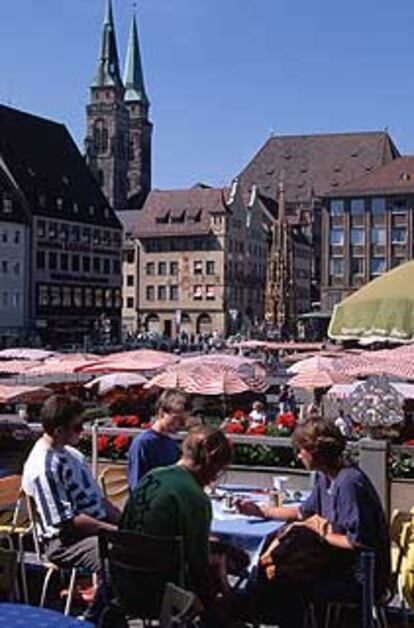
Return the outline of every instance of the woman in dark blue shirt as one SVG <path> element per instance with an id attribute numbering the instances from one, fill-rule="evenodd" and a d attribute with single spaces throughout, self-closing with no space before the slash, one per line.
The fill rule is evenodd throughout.
<path id="1" fill-rule="evenodd" d="M 329 574 L 329 579 L 322 574 L 319 582 L 315 584 L 315 589 L 326 597 L 336 599 L 359 598 L 361 590 L 361 574 L 359 569 L 358 550 L 365 548 L 371 548 L 375 554 L 375 579 L 376 593 L 379 597 L 384 594 L 389 580 L 390 568 L 390 544 L 387 522 L 378 496 L 368 477 L 358 468 L 347 463 L 343 456 L 347 440 L 333 423 L 317 416 L 313 416 L 295 429 L 293 440 L 299 458 L 308 470 L 317 472 L 315 485 L 308 499 L 301 506 L 283 507 L 271 507 L 259 506 L 250 502 L 240 502 L 239 509 L 246 514 L 255 514 L 270 518 L 296 521 L 318 533 L 332 547 L 344 551 L 340 553 L 343 558 L 344 569 L 338 569 L 337 578 Z"/>

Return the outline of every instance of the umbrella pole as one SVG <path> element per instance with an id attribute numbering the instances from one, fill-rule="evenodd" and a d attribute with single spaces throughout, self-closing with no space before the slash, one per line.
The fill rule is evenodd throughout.
<path id="1" fill-rule="evenodd" d="M 92 434 L 92 447 L 91 458 L 92 474 L 96 480 L 98 473 L 98 421 L 94 421 L 92 425 L 91 436 Z"/>

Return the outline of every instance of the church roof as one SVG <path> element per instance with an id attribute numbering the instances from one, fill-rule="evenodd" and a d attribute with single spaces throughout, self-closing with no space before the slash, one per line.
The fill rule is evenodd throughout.
<path id="1" fill-rule="evenodd" d="M 139 44 L 137 26 L 135 16 L 133 16 L 131 26 L 128 44 L 124 78 L 124 83 L 125 89 L 124 100 L 129 102 L 140 101 L 147 104 L 148 100 L 145 89 Z"/>
<path id="2" fill-rule="evenodd" d="M 337 188 L 358 176 L 371 172 L 393 160 L 399 153 L 387 132 L 362 132 L 360 133 L 341 133 L 271 137 L 264 145 L 240 174 L 239 179 L 243 189 L 250 189 L 253 185 L 257 185 L 261 193 L 268 197 L 276 198 L 278 185 L 283 179 L 286 203 L 309 203 L 315 196 L 320 197 L 329 191 Z"/>
<path id="3" fill-rule="evenodd" d="M 414 194 L 414 156 L 403 156 L 382 167 L 371 173 L 353 180 L 327 195 L 331 197 L 363 195 L 400 194 Z"/>
<path id="4" fill-rule="evenodd" d="M 98 63 L 98 68 L 96 77 L 92 84 L 92 87 L 116 87 L 123 86 L 120 75 L 118 54 L 114 24 L 112 6 L 112 0 L 106 0 L 106 8 L 103 27 L 101 47 L 100 55 Z"/>
<path id="5" fill-rule="evenodd" d="M 216 213 L 222 213 L 228 211 L 225 203 L 229 194 L 229 188 L 197 188 L 178 190 L 155 190 L 150 193 L 142 209 L 135 211 L 127 210 L 118 214 L 126 229 L 138 237 L 144 238 L 151 237 L 205 235 L 211 231 L 211 216 Z"/>
<path id="6" fill-rule="evenodd" d="M 9 179 L 14 181 L 17 189 L 24 198 L 30 211 L 34 214 L 58 217 L 64 219 L 117 228 L 120 224 L 115 212 L 112 210 L 69 133 L 64 125 L 53 121 L 0 105 L 0 171 L 8 172 Z"/>

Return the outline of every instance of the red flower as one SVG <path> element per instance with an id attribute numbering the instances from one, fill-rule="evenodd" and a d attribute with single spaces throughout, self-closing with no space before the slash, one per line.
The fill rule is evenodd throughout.
<path id="1" fill-rule="evenodd" d="M 98 453 L 103 454 L 107 449 L 109 445 L 109 439 L 106 435 L 102 435 L 98 437 L 97 441 Z"/>
<path id="2" fill-rule="evenodd" d="M 114 438 L 113 443 L 114 447 L 120 452 L 124 452 L 128 449 L 130 442 L 130 437 L 126 435 L 120 434 Z"/>
<path id="3" fill-rule="evenodd" d="M 249 435 L 265 435 L 266 433 L 266 426 L 263 424 L 253 424 L 248 428 L 246 433 Z"/>
<path id="4" fill-rule="evenodd" d="M 115 426 L 120 427 L 123 423 L 123 416 L 119 415 L 117 415 L 112 417 L 112 422 Z"/>
<path id="5" fill-rule="evenodd" d="M 239 410 L 234 411 L 233 416 L 233 418 L 238 419 L 242 419 L 246 417 L 246 413 L 242 410 L 238 409 Z"/>
<path id="6" fill-rule="evenodd" d="M 142 428 L 140 429 L 147 429 L 151 428 L 152 424 L 151 422 L 144 422 L 146 423 L 142 423 L 140 427 Z"/>
<path id="7" fill-rule="evenodd" d="M 240 423 L 234 422 L 230 422 L 224 427 L 224 431 L 229 434 L 240 434 L 244 433 L 244 429 L 242 425 Z"/>
<path id="8" fill-rule="evenodd" d="M 138 427 L 140 423 L 139 418 L 136 416 L 133 415 L 125 417 L 125 425 L 129 427 Z"/>
<path id="9" fill-rule="evenodd" d="M 276 425 L 279 427 L 283 427 L 287 428 L 292 431 L 295 429 L 296 425 L 296 419 L 295 417 L 292 413 L 288 412 L 280 415 L 279 416 L 276 421 Z"/>
<path id="10" fill-rule="evenodd" d="M 403 442 L 403 446 L 414 446 L 414 438 L 410 438 L 412 439 L 409 439 Z"/>

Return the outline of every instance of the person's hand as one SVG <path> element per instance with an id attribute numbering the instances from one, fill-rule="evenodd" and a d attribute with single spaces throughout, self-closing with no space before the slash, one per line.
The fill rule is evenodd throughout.
<path id="1" fill-rule="evenodd" d="M 235 505 L 238 511 L 244 515 L 249 516 L 266 517 L 265 511 L 265 507 L 260 505 L 254 501 L 239 499 L 235 499 Z"/>
<path id="2" fill-rule="evenodd" d="M 302 522 L 301 521 L 302 525 L 313 531 L 319 535 L 324 538 L 328 533 L 332 531 L 331 525 L 328 520 L 324 518 L 319 515 L 315 514 Z"/>

